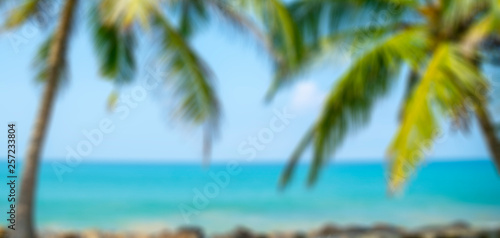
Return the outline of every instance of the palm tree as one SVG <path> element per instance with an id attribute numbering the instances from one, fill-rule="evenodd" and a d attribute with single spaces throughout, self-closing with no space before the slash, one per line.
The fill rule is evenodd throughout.
<path id="1" fill-rule="evenodd" d="M 55 30 L 53 38 L 50 39 L 50 47 L 47 51 L 46 66 L 46 84 L 41 103 L 39 114 L 36 121 L 31 140 L 29 145 L 23 173 L 17 212 L 18 222 L 17 226 L 18 230 L 14 234 L 18 237 L 34 237 L 32 221 L 33 199 L 34 198 L 35 186 L 39 163 L 39 156 L 45 137 L 47 127 L 53 107 L 54 100 L 60 81 L 59 79 L 63 70 L 67 53 L 69 38 L 77 2 L 77 0 L 69 0 L 64 4 L 60 18 L 59 24 Z"/>
<path id="2" fill-rule="evenodd" d="M 347 45 L 354 51 L 352 64 L 334 85 L 326 99 L 322 112 L 295 150 L 282 176 L 281 186 L 285 186 L 290 180 L 297 162 L 307 148 L 311 147 L 313 151 L 312 162 L 308 179 L 308 185 L 314 184 L 321 169 L 347 136 L 351 132 L 365 125 L 368 121 L 375 102 L 387 93 L 402 73 L 408 71 L 408 91 L 401 110 L 400 126 L 387 152 L 390 164 L 389 177 L 389 188 L 391 192 L 397 191 L 412 173 L 440 133 L 442 124 L 450 119 L 459 130 L 466 130 L 472 116 L 477 117 L 481 130 L 490 149 L 494 164 L 500 174 L 500 142 L 488 109 L 487 93 L 489 88 L 488 81 L 483 75 L 481 66 L 489 52 L 483 43 L 498 36 L 500 32 L 500 2 L 493 0 L 431 0 L 427 1 L 411 0 L 355 0 L 351 1 L 331 0 L 303 0 L 292 3 L 289 7 L 300 30 L 304 35 L 305 42 L 304 53 L 299 64 L 289 68 L 285 77 L 277 76 L 270 92 L 271 97 L 280 87 L 294 81 L 295 76 L 307 69 L 321 57 L 342 45 Z"/>
<path id="3" fill-rule="evenodd" d="M 278 0 L 271 0 L 272 4 L 268 8 L 264 8 L 256 1 L 250 3 L 243 1 L 238 3 L 225 0 L 176 0 L 162 1 L 158 0 L 144 1 L 135 0 L 117 1 L 108 0 L 80 3 L 76 0 L 65 0 L 62 5 L 58 23 L 48 38 L 42 45 L 35 60 L 39 80 L 45 83 L 39 114 L 36 120 L 24 165 L 17 214 L 18 222 L 14 236 L 22 238 L 30 238 L 35 236 L 33 222 L 34 201 L 39 167 L 40 156 L 54 103 L 58 90 L 58 86 L 66 75 L 66 61 L 71 33 L 78 10 L 82 8 L 81 4 L 90 4 L 90 24 L 102 76 L 118 84 L 129 82 L 133 78 L 135 67 L 136 36 L 138 31 L 149 32 L 153 31 L 159 40 L 153 41 L 158 48 L 158 57 L 168 59 L 164 66 L 170 75 L 164 79 L 175 85 L 178 99 L 178 106 L 175 110 L 176 115 L 185 121 L 194 125 L 201 125 L 205 134 L 204 151 L 207 156 L 212 141 L 217 133 L 221 110 L 214 88 L 212 75 L 206 65 L 188 43 L 189 37 L 194 34 L 201 24 L 207 22 L 211 12 L 215 12 L 243 32 L 249 32 L 275 60 L 279 61 L 274 49 L 279 42 L 287 41 L 289 31 L 284 31 L 280 26 L 289 24 L 292 20 L 291 15 L 286 12 L 286 8 Z M 10 13 L 5 22 L 5 28 L 12 29 L 20 26 L 43 11 L 42 0 L 25 0 Z M 252 18 L 249 9 L 259 9 L 259 15 L 272 20 L 272 27 L 268 24 L 257 25 Z M 176 27 L 170 22 L 177 15 L 180 24 Z M 276 18 L 273 14 L 277 12 L 281 13 Z M 166 16 L 166 12 L 174 14 Z"/>

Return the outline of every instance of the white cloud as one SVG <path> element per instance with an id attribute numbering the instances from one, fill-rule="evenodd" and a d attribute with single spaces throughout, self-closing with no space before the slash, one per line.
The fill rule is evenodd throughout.
<path id="1" fill-rule="evenodd" d="M 308 81 L 304 81 L 297 83 L 292 92 L 291 99 L 291 106 L 293 110 L 299 111 L 303 111 L 311 109 L 318 109 L 322 106 L 324 98 L 325 98 L 326 94 L 318 88 L 317 84 L 310 80 L 306 80 Z"/>

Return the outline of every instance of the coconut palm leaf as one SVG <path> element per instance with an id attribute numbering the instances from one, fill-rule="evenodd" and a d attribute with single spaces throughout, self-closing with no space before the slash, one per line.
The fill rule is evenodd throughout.
<path id="1" fill-rule="evenodd" d="M 284 4 L 278 0 L 239 0 L 239 5 L 247 9 L 251 9 L 262 23 L 265 29 L 266 34 L 270 40 L 271 45 L 276 55 L 277 62 L 275 62 L 275 79 L 273 85 L 285 83 L 285 80 L 295 68 L 299 67 L 304 56 L 305 50 L 300 32 L 292 16 Z M 269 91 L 267 99 L 271 99 L 272 96 L 277 88 L 276 86 L 272 86 Z"/>
<path id="2" fill-rule="evenodd" d="M 494 3 L 485 14 L 475 20 L 470 26 L 464 34 L 461 40 L 461 46 L 464 51 L 469 54 L 477 50 L 479 46 L 483 41 L 487 40 L 490 35 L 500 33 L 500 3 Z"/>
<path id="3" fill-rule="evenodd" d="M 460 53 L 459 47 L 451 44 L 442 44 L 438 48 L 429 63 L 418 86 L 409 101 L 398 132 L 390 147 L 389 153 L 391 164 L 389 182 L 389 187 L 392 192 L 397 191 L 412 173 L 425 154 L 425 150 L 429 150 L 435 137 L 439 135 L 440 131 L 438 116 L 453 119 L 466 116 L 467 103 L 480 104 L 483 100 L 482 95 L 478 93 L 478 88 L 486 88 L 486 82 L 477 68 Z"/>
<path id="4" fill-rule="evenodd" d="M 448 28 L 450 30 L 459 27 L 464 23 L 473 19 L 480 12 L 484 11 L 491 6 L 492 0 L 462 0 L 458 1 L 452 0 L 443 0 L 441 2 L 443 10 L 442 15 L 442 26 Z"/>
<path id="5" fill-rule="evenodd" d="M 422 29 L 416 28 L 402 31 L 383 41 L 358 58 L 333 88 L 326 100 L 322 113 L 313 127 L 312 132 L 308 133 L 294 154 L 293 158 L 302 155 L 306 147 L 305 144 L 312 146 L 314 150 L 313 160 L 309 173 L 308 184 L 313 185 L 317 178 L 321 167 L 326 164 L 327 160 L 343 142 L 349 132 L 354 131 L 368 122 L 371 110 L 376 100 L 387 93 L 404 62 L 416 67 L 425 55 L 428 48 L 428 37 Z M 286 184 L 291 176 L 286 172 L 282 179 L 282 184 Z M 291 163 L 295 163 L 292 159 Z"/>
<path id="6" fill-rule="evenodd" d="M 104 22 L 104 17 L 101 9 L 97 5 L 91 10 L 90 23 L 93 36 L 93 40 L 95 50 L 98 57 L 99 66 L 101 75 L 106 78 L 111 79 L 118 83 L 124 83 L 129 82 L 134 78 L 135 72 L 135 55 L 134 57 L 135 39 L 133 32 L 129 29 L 120 29 L 116 23 L 112 22 Z"/>
<path id="7" fill-rule="evenodd" d="M 362 54 L 365 49 L 369 49 L 380 40 L 410 26 L 403 23 L 397 23 L 393 24 L 390 24 L 374 26 L 362 26 L 338 31 L 322 38 L 311 44 L 305 46 L 305 52 L 301 64 L 294 69 L 288 72 L 289 76 L 285 78 L 276 77 L 268 93 L 267 99 L 271 99 L 275 93 L 283 87 L 294 81 L 299 76 L 311 69 L 319 61 L 334 54 L 344 53 L 355 54 Z"/>
<path id="8" fill-rule="evenodd" d="M 211 142 L 216 137 L 221 112 L 218 100 L 214 89 L 212 76 L 207 67 L 186 42 L 180 33 L 170 24 L 168 20 L 159 13 L 154 16 L 154 27 L 160 33 L 161 43 L 160 57 L 166 60 L 165 62 L 166 72 L 169 72 L 169 76 L 165 79 L 176 87 L 176 93 L 179 99 L 178 107 L 173 114 L 189 122 L 198 125 L 203 125 L 205 135 L 204 151 L 208 153 Z"/>
<path id="9" fill-rule="evenodd" d="M 179 16 L 179 20 L 178 29 L 179 33 L 185 37 L 190 37 L 202 27 L 209 20 L 208 15 L 208 11 L 207 4 L 205 0 L 176 0 L 172 1 L 168 1 L 172 9 L 175 9 Z"/>
<path id="10" fill-rule="evenodd" d="M 313 128 L 315 127 L 311 128 L 301 140 L 299 144 L 294 151 L 288 162 L 282 175 L 280 181 L 280 188 L 284 189 L 290 181 L 294 173 L 294 171 L 300 158 L 309 145 L 313 139 L 315 128 Z"/>
<path id="11" fill-rule="evenodd" d="M 16 7 L 10 12 L 5 21 L 4 26 L 6 29 L 10 29 L 15 28 L 21 25 L 27 21 L 29 19 L 34 16 L 39 12 L 40 8 L 40 0 L 24 0 L 20 5 Z"/>
<path id="12" fill-rule="evenodd" d="M 395 33 L 406 28 L 413 27 L 401 22 L 397 22 L 399 23 L 394 23 L 381 25 L 356 27 L 344 30 L 340 30 L 324 37 L 317 41 L 320 45 L 316 46 L 312 46 L 311 49 L 318 48 L 318 52 L 329 52 L 330 48 L 343 47 L 341 46 L 349 45 L 349 50 L 364 48 L 368 48 L 371 46 L 368 44 L 373 44 L 387 36 Z"/>
<path id="13" fill-rule="evenodd" d="M 326 35 L 329 35 L 341 29 L 345 29 L 344 25 L 353 26 L 361 26 L 373 20 L 368 18 L 376 15 L 383 11 L 389 11 L 385 13 L 390 15 L 389 20 L 396 20 L 413 6 L 417 5 L 418 1 L 408 0 L 410 1 L 396 0 L 354 0 L 350 1 L 336 0 L 300 0 L 293 3 L 289 6 L 290 11 L 296 20 L 297 24 L 307 43 L 315 42 Z"/>
<path id="14" fill-rule="evenodd" d="M 280 57 L 276 51 L 272 48 L 271 41 L 269 38 L 249 16 L 242 10 L 237 8 L 237 5 L 233 3 L 235 2 L 223 0 L 205 0 L 206 3 L 213 8 L 216 13 L 222 16 L 222 18 L 228 20 L 226 21 L 240 31 L 240 33 L 245 34 L 250 34 L 257 42 L 272 58 L 276 62 L 280 62 Z"/>
<path id="15" fill-rule="evenodd" d="M 323 58 L 325 56 L 344 51 L 352 55 L 362 55 L 366 49 L 370 49 L 379 42 L 404 29 L 413 27 L 417 27 L 417 25 L 408 25 L 404 23 L 396 23 L 392 24 L 388 24 L 375 26 L 370 26 L 356 27 L 335 32 L 317 41 L 317 43 L 307 45 L 307 54 L 305 58 L 302 70 L 307 70 L 308 66 L 312 65 L 313 61 Z"/>
<path id="16" fill-rule="evenodd" d="M 278 77 L 284 77 L 288 70 L 296 67 L 300 64 L 304 51 L 302 40 L 300 33 L 293 18 L 284 5 L 278 0 L 269 0 L 263 1 L 261 0 L 260 12 L 263 20 L 266 25 L 267 33 L 272 40 L 273 48 L 277 50 L 282 55 L 280 65 L 277 66 L 277 71 Z"/>
<path id="17" fill-rule="evenodd" d="M 156 12 L 160 7 L 161 0 L 122 0 L 118 1 L 112 0 L 100 0 L 100 9 L 102 9 L 103 13 L 102 15 L 107 17 L 104 20 L 105 23 L 113 23 L 118 25 L 122 28 L 130 28 L 134 23 L 138 23 L 145 29 L 149 29 L 149 19 L 152 12 Z"/>
<path id="18" fill-rule="evenodd" d="M 50 70 L 48 62 L 49 62 L 49 57 L 50 51 L 54 41 L 54 34 L 50 34 L 44 42 L 43 42 L 39 48 L 35 58 L 34 57 L 33 65 L 35 69 L 36 75 L 35 79 L 39 82 L 46 82 L 49 76 Z M 56 70 L 59 72 L 58 80 L 65 82 L 68 78 L 67 64 L 67 60 L 64 55 L 61 59 L 61 64 L 57 65 L 60 69 Z"/>
<path id="19" fill-rule="evenodd" d="M 357 0 L 353 1 L 331 0 L 303 0 L 292 3 L 288 8 L 290 13 L 295 21 L 296 28 L 301 35 L 300 37 L 302 44 L 302 53 L 297 64 L 287 63 L 277 71 L 272 84 L 267 94 L 266 99 L 271 100 L 277 91 L 284 86 L 288 85 L 296 78 L 308 69 L 319 59 L 321 55 L 331 51 L 332 46 L 338 48 L 349 44 L 349 50 L 358 49 L 362 43 L 373 42 L 365 39 L 372 37 L 377 39 L 384 34 L 402 27 L 406 27 L 406 23 L 395 21 L 411 8 L 408 7 L 418 4 L 414 1 L 386 0 Z M 374 15 L 384 9 L 391 9 L 391 17 L 394 21 L 386 22 L 373 22 L 370 24 L 357 24 L 369 20 L 361 16 L 370 14 Z M 349 27 L 342 27 L 342 25 L 349 25 Z M 325 46 L 331 48 L 326 50 Z M 362 42 L 362 38 L 367 41 Z"/>

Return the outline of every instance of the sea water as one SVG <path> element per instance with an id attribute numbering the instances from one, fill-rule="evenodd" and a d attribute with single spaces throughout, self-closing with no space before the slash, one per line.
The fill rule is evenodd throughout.
<path id="1" fill-rule="evenodd" d="M 300 165 L 292 185 L 283 191 L 278 190 L 278 183 L 284 164 L 239 165 L 233 168 L 235 173 L 228 173 L 227 163 L 222 162 L 204 170 L 199 164 L 171 164 L 167 163 L 131 164 L 107 163 L 81 164 L 62 174 L 56 173 L 52 162 L 42 163 L 36 201 L 36 225 L 41 229 L 81 230 L 86 229 L 154 231 L 164 229 L 174 229 L 180 226 L 201 226 L 206 232 L 226 232 L 240 225 L 263 231 L 276 230 L 304 230 L 318 227 L 327 223 L 342 225 L 373 225 L 379 223 L 388 223 L 411 228 L 430 225 L 441 225 L 463 220 L 480 227 L 500 226 L 500 178 L 490 161 L 469 161 L 465 162 L 434 162 L 421 167 L 416 175 L 412 177 L 403 191 L 395 196 L 388 196 L 385 164 L 374 163 L 333 164 L 324 170 L 316 186 L 309 188 L 304 186 L 308 165 Z M 1 188 L 0 211 L 6 218 L 7 206 L 7 186 L 4 182 Z M 1 172 L 1 178 L 5 178 L 7 173 Z M 0 224 L 5 225 L 7 221 L 2 219 Z M 217 173 L 222 177 L 217 182 Z"/>

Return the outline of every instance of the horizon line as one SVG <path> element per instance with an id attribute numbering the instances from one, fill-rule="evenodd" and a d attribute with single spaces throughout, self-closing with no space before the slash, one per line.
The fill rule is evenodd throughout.
<path id="1" fill-rule="evenodd" d="M 81 161 L 80 164 L 166 164 L 189 165 L 202 165 L 201 157 L 197 160 L 189 159 L 188 160 L 182 159 L 173 159 L 169 158 L 161 159 L 130 159 L 120 160 L 117 158 L 107 158 L 103 159 L 97 158 L 88 158 Z M 227 162 L 236 161 L 243 165 L 271 165 L 286 164 L 289 160 L 277 160 L 276 158 L 267 160 L 262 160 L 250 162 L 243 158 L 235 158 L 231 159 L 226 158 L 214 161 L 212 158 L 210 165 L 217 165 L 226 164 Z M 422 164 L 440 162 L 470 162 L 491 161 L 491 158 L 483 157 L 464 157 L 460 158 L 448 157 L 433 157 L 422 160 Z M 331 159 L 327 164 L 383 164 L 389 162 L 384 158 L 374 158 L 378 160 L 363 158 L 365 159 L 355 159 L 345 160 L 345 158 L 341 158 L 341 160 L 337 159 Z M 62 158 L 52 158 L 48 160 L 40 160 L 42 164 L 54 162 L 66 162 L 66 159 Z M 309 159 L 305 159 L 297 163 L 301 165 L 309 165 L 311 161 Z M 17 158 L 17 161 L 24 162 L 24 158 Z"/>

